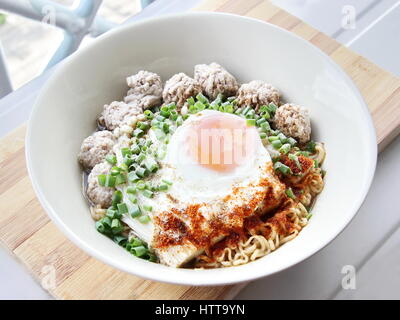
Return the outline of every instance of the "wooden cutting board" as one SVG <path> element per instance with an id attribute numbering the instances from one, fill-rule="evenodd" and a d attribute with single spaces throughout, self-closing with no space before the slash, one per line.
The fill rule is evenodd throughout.
<path id="1" fill-rule="evenodd" d="M 26 171 L 24 149 L 25 125 L 0 140 L 0 242 L 24 264 L 29 272 L 57 299 L 229 299 L 239 292 L 243 285 L 212 287 L 192 287 L 164 284 L 141 279 L 114 269 L 87 255 L 69 241 L 55 226 L 49 219 L 36 198 Z M 377 133 L 379 147 L 381 151 L 400 131 L 400 79 L 381 69 L 369 61 L 346 48 L 322 33 L 314 29 L 300 20 L 266 1 L 260 0 L 206 0 L 195 10 L 228 12 L 260 19 L 277 25 L 290 31 L 311 42 L 333 58 L 349 75 L 357 85 L 370 109 Z"/>

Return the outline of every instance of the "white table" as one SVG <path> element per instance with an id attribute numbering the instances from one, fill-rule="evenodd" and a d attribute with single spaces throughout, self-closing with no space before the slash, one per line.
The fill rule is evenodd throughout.
<path id="1" fill-rule="evenodd" d="M 251 283 L 238 295 L 237 299 L 358 299 L 377 298 L 400 299 L 400 269 L 400 210 L 397 205 L 398 193 L 400 189 L 400 138 L 397 138 L 379 157 L 375 179 L 366 200 L 355 218 L 340 236 L 329 245 L 311 258 L 283 272 Z M 400 43 L 398 33 L 400 26 L 400 1 L 394 0 L 274 0 L 275 3 L 363 55 L 384 68 L 400 77 Z M 47 299 L 51 298 L 31 277 L 24 268 L 7 253 L 4 249 L 0 249 L 0 299 Z M 0 137 L 27 120 L 33 102 L 40 88 L 52 72 L 43 75 L 0 101 Z M 135 19 L 172 12 L 183 12 L 201 0 L 161 0 L 158 4 L 151 6 Z M 345 29 L 340 25 L 343 18 L 342 9 L 347 5 L 353 5 L 358 16 L 355 29 Z M 343 276 L 342 267 L 352 265 L 356 271 L 356 289 L 344 290 L 341 285 Z"/>

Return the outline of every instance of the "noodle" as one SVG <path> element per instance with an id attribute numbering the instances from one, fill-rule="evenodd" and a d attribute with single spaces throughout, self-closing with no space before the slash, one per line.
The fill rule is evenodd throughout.
<path id="1" fill-rule="evenodd" d="M 317 194 L 321 192 L 324 186 L 322 171 L 319 167 L 317 168 L 312 168 L 302 181 L 297 185 L 302 191 L 296 201 L 288 199 L 283 210 L 277 212 L 270 218 L 255 227 L 245 229 L 246 234 L 236 243 L 229 244 L 222 250 L 218 252 L 203 254 L 196 258 L 195 263 L 195 268 L 205 268 L 228 267 L 242 265 L 265 256 L 274 251 L 282 245 L 294 239 L 304 227 L 308 224 L 309 214 L 307 208 L 312 202 Z M 325 151 L 322 144 L 317 143 L 316 148 L 316 153 L 313 155 L 315 160 L 321 160 L 320 165 L 325 157 Z"/>
<path id="2" fill-rule="evenodd" d="M 326 153 L 323 143 L 317 142 L 315 146 L 315 150 L 316 150 L 315 154 L 311 155 L 310 157 L 318 162 L 319 166 L 320 164 L 321 166 L 325 159 Z"/>

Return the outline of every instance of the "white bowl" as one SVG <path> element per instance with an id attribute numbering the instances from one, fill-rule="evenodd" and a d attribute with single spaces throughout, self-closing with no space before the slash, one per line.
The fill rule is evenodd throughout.
<path id="1" fill-rule="evenodd" d="M 39 200 L 53 221 L 77 246 L 96 258 L 121 270 L 152 280 L 189 285 L 217 285 L 241 282 L 269 275 L 294 265 L 315 253 L 335 238 L 351 220 L 360 206 L 367 192 L 374 174 L 377 150 L 375 133 L 367 107 L 352 81 L 328 56 L 304 40 L 280 28 L 257 20 L 227 14 L 191 13 L 146 20 L 113 30 L 65 60 L 45 86 L 35 104 L 29 124 L 26 150 L 29 173 Z M 159 73 L 164 81 L 177 72 L 184 72 L 192 76 L 194 64 L 219 62 L 242 82 L 259 79 L 268 81 L 281 90 L 285 100 L 304 105 L 309 109 L 312 120 L 313 138 L 326 144 L 327 157 L 324 167 L 327 171 L 326 186 L 313 209 L 313 217 L 297 238 L 270 254 L 254 262 L 238 267 L 207 270 L 176 269 L 138 259 L 96 231 L 87 203 L 82 194 L 81 170 L 76 159 L 82 140 L 96 129 L 95 121 L 105 103 L 120 99 L 126 91 L 125 77 L 143 69 Z"/>

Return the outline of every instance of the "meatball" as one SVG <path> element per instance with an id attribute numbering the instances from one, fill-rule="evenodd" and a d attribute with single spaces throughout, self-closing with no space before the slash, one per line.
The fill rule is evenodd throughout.
<path id="1" fill-rule="evenodd" d="M 102 113 L 99 119 L 99 123 L 107 128 L 107 129 L 112 130 L 123 125 L 128 125 L 132 122 L 132 118 L 142 113 L 143 113 L 143 109 L 137 104 L 134 101 L 129 104 L 119 101 L 115 101 L 108 105 L 105 105 Z"/>
<path id="2" fill-rule="evenodd" d="M 112 197 L 115 189 L 112 188 L 100 186 L 98 179 L 98 175 L 103 174 L 107 174 L 110 172 L 111 166 L 108 162 L 101 162 L 95 166 L 89 175 L 88 180 L 87 195 L 89 199 L 95 206 L 106 209 L 110 206 L 112 202 Z"/>
<path id="3" fill-rule="evenodd" d="M 168 103 L 175 102 L 177 106 L 178 112 L 186 102 L 187 99 L 198 94 L 201 90 L 201 86 L 192 78 L 183 73 L 179 73 L 172 76 L 167 82 L 166 80 L 165 86 L 163 91 L 163 95 L 164 103 Z"/>
<path id="4" fill-rule="evenodd" d="M 194 69 L 194 78 L 201 86 L 203 91 L 210 99 L 214 100 L 220 92 L 226 97 L 235 96 L 239 86 L 235 78 L 227 71 L 223 67 L 216 63 L 212 63 L 208 65 L 202 64 L 196 65 Z"/>
<path id="5" fill-rule="evenodd" d="M 127 84 L 130 88 L 124 100 L 126 104 L 135 103 L 139 108 L 145 109 L 161 104 L 162 98 L 162 84 L 160 76 L 154 73 L 142 70 L 136 74 L 131 76 L 126 79 Z"/>
<path id="6" fill-rule="evenodd" d="M 103 131 L 98 131 L 94 133 L 83 141 L 78 158 L 83 167 L 90 169 L 94 167 L 97 164 L 103 161 L 106 155 L 110 153 L 115 142 L 115 139 L 113 135 L 110 131 L 105 130 Z"/>
<path id="7" fill-rule="evenodd" d="M 260 106 L 268 104 L 272 102 L 278 106 L 280 99 L 280 94 L 278 90 L 271 85 L 263 81 L 255 80 L 245 84 L 242 84 L 238 91 L 238 95 L 237 99 L 240 106 L 250 106 L 258 110 Z"/>
<path id="8" fill-rule="evenodd" d="M 299 143 L 304 143 L 310 140 L 311 131 L 311 127 L 309 115 L 307 109 L 298 105 L 287 103 L 278 108 L 275 114 L 274 121 L 276 128 L 286 135 L 298 139 Z"/>

